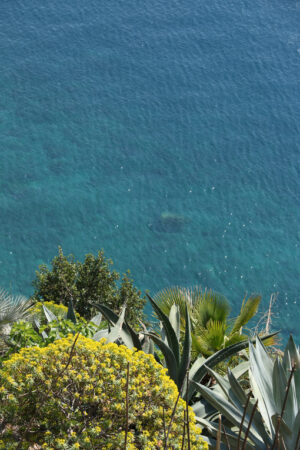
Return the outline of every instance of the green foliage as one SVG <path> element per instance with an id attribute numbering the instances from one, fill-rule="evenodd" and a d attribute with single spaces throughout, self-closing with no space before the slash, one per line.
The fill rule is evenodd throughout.
<path id="1" fill-rule="evenodd" d="M 5 363 L 0 375 L 0 429 L 2 433 L 0 444 L 1 449 L 53 448 L 58 449 L 123 449 L 127 430 L 127 450 L 139 449 L 150 450 L 157 448 L 163 448 L 166 437 L 166 429 L 170 428 L 169 441 L 174 449 L 197 449 L 207 448 L 207 444 L 202 440 L 200 428 L 196 427 L 193 410 L 189 409 L 189 423 L 190 445 L 182 442 L 186 404 L 181 398 L 174 409 L 178 396 L 177 388 L 166 374 L 166 370 L 156 363 L 153 356 L 140 352 L 134 352 L 123 346 L 118 346 L 112 343 L 106 344 L 105 339 L 98 342 L 79 336 L 78 341 L 74 340 L 74 336 L 59 340 L 45 348 L 34 348 L 24 349 Z M 172 423 L 169 428 L 173 411 Z"/>
<path id="2" fill-rule="evenodd" d="M 145 299 L 141 297 L 141 292 L 135 288 L 129 272 L 124 274 L 120 284 L 118 284 L 119 274 L 115 271 L 111 269 L 112 261 L 105 258 L 103 251 L 99 251 L 97 256 L 90 254 L 86 255 L 84 262 L 76 261 L 73 255 L 67 256 L 64 255 L 61 247 L 59 247 L 58 255 L 52 261 L 50 270 L 46 265 L 41 265 L 36 273 L 36 278 L 33 283 L 35 290 L 34 294 L 32 298 L 36 301 L 46 301 L 63 304 L 67 306 L 71 298 L 73 300 L 75 309 L 80 315 L 88 320 L 94 315 L 94 310 L 90 302 L 102 303 L 108 306 L 117 313 L 120 313 L 122 307 L 126 302 L 126 319 L 135 327 L 139 327 L 139 320 L 143 318 L 143 310 L 145 303 Z"/>
<path id="3" fill-rule="evenodd" d="M 191 402 L 195 390 L 195 383 L 200 382 L 207 372 L 206 367 L 214 367 L 244 349 L 248 346 L 248 342 L 244 341 L 235 343 L 227 347 L 223 348 L 206 358 L 200 356 L 190 366 L 191 360 L 191 347 L 190 314 L 187 305 L 185 312 L 185 330 L 184 341 L 182 346 L 180 340 L 181 334 L 179 333 L 180 315 L 179 307 L 174 304 L 171 308 L 169 319 L 152 298 L 148 294 L 148 297 L 157 316 L 161 320 L 162 335 L 162 339 L 153 333 L 149 334 L 161 351 L 165 359 L 165 364 L 168 369 L 170 377 L 174 380 L 177 385 L 179 390 L 182 390 L 182 396 Z M 190 385 L 187 393 L 187 387 L 184 382 L 189 369 L 189 381 Z M 182 347 L 182 352 L 180 356 L 180 347 Z M 270 336 L 264 337 L 269 338 Z"/>
<path id="4" fill-rule="evenodd" d="M 262 297 L 254 295 L 243 301 L 240 313 L 236 318 L 229 318 L 230 309 L 230 305 L 227 299 L 222 295 L 211 290 L 202 290 L 200 286 L 191 289 L 178 287 L 173 287 L 159 292 L 154 299 L 164 313 L 169 315 L 172 305 L 178 305 L 181 316 L 181 330 L 184 331 L 185 311 L 186 306 L 190 315 L 192 334 L 192 348 L 194 357 L 201 355 L 207 357 L 212 355 L 223 348 L 249 339 L 248 335 L 242 333 L 242 329 L 254 316 L 257 312 Z"/>
<path id="5" fill-rule="evenodd" d="M 207 358 L 198 357 L 191 366 L 191 347 L 192 343 L 189 311 L 186 305 L 185 318 L 185 332 L 182 340 L 180 330 L 180 311 L 178 305 L 172 305 L 169 317 L 165 314 L 151 297 L 147 294 L 150 302 L 157 316 L 160 320 L 161 328 L 161 332 L 157 333 L 145 331 L 139 334 L 134 332 L 124 321 L 124 311 L 119 317 L 106 307 L 102 305 L 94 305 L 101 311 L 108 321 L 113 324 L 113 328 L 109 335 L 111 340 L 116 341 L 120 340 L 130 348 L 136 348 L 150 353 L 154 353 L 154 347 L 151 348 L 144 337 L 149 337 L 159 349 L 162 357 L 155 353 L 156 360 L 166 367 L 169 375 L 176 384 L 183 398 L 186 398 L 190 403 L 196 390 L 195 385 L 191 382 L 200 382 L 207 372 L 206 366 L 213 367 L 225 361 L 248 346 L 248 342 L 246 341 L 236 343 L 222 349 Z M 190 385 L 188 392 L 186 382 L 188 372 Z M 264 338 L 268 339 L 274 335 L 269 335 Z M 99 334 L 99 338 L 107 335 Z"/>
<path id="6" fill-rule="evenodd" d="M 269 355 L 259 339 L 256 340 L 256 349 L 250 341 L 249 347 L 250 359 L 249 377 L 251 388 L 250 392 L 246 391 L 229 369 L 227 377 L 223 377 L 209 369 L 209 373 L 214 377 L 218 384 L 218 388 L 210 389 L 194 382 L 195 387 L 208 402 L 221 413 L 230 426 L 226 431 L 227 436 L 222 432 L 224 444 L 229 439 L 232 448 L 238 448 L 245 444 L 246 448 L 264 449 L 271 448 L 296 450 L 300 449 L 300 353 L 294 342 L 292 337 L 290 337 L 282 359 L 278 357 L 274 360 Z M 214 422 L 208 422 L 199 418 L 200 422 L 215 436 L 217 435 L 218 424 Z"/>

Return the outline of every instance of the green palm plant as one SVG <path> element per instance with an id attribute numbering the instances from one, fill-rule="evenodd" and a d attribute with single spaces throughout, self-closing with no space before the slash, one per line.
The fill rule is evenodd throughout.
<path id="1" fill-rule="evenodd" d="M 0 336 L 8 333 L 9 331 L 10 324 L 19 320 L 26 318 L 29 314 L 29 310 L 32 305 L 32 302 L 24 296 L 13 296 L 3 289 L 0 289 Z"/>
<path id="2" fill-rule="evenodd" d="M 158 292 L 153 298 L 163 312 L 167 315 L 170 313 L 171 308 L 174 304 L 178 306 L 181 314 L 181 329 L 184 330 L 185 316 L 186 318 L 185 306 L 189 312 L 191 323 L 192 346 L 193 356 L 196 357 L 200 355 L 207 357 L 224 348 L 246 340 L 250 337 L 242 332 L 243 327 L 256 315 L 261 300 L 261 296 L 255 295 L 243 300 L 241 310 L 239 314 L 236 318 L 230 318 L 230 304 L 226 297 L 218 293 L 211 290 L 204 290 L 200 287 L 190 288 L 173 287 Z M 272 338 L 268 344 L 275 344 Z"/>

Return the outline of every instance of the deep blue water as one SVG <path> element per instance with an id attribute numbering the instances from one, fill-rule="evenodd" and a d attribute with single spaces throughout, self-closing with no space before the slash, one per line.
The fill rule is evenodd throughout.
<path id="1" fill-rule="evenodd" d="M 174 284 L 189 286 L 200 284 L 227 294 L 236 312 L 245 293 L 262 292 L 266 308 L 271 292 L 278 292 L 275 326 L 297 334 L 300 308 L 300 212 L 299 208 L 300 176 L 300 2 L 292 0 L 165 1 L 51 0 L 2 0 L 0 11 L 0 118 L 0 187 L 0 285 L 15 293 L 31 294 L 34 271 L 40 263 L 51 261 L 60 244 L 66 253 L 74 253 L 78 258 L 102 248 L 120 272 L 130 268 L 137 285 L 152 292 Z M 165 212 L 180 215 L 186 220 L 178 229 L 161 227 L 160 216 Z"/>

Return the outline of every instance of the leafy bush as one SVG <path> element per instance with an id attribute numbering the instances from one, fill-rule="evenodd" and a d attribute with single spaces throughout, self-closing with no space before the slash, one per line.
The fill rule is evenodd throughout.
<path id="1" fill-rule="evenodd" d="M 141 292 L 134 287 L 130 275 L 129 271 L 124 274 L 120 285 L 116 284 L 121 276 L 116 271 L 111 271 L 112 261 L 105 258 L 103 251 L 99 251 L 97 256 L 90 254 L 86 255 L 84 262 L 76 261 L 73 255 L 65 256 L 60 246 L 59 253 L 52 261 L 50 270 L 46 265 L 41 265 L 36 273 L 36 278 L 33 283 L 35 290 L 34 294 L 32 298 L 36 301 L 51 301 L 57 303 L 61 303 L 67 306 L 72 297 L 75 309 L 82 316 L 89 319 L 93 316 L 94 312 L 90 302 L 97 302 L 102 303 L 108 306 L 118 314 L 121 310 L 122 306 L 127 303 L 126 320 L 134 326 L 139 326 L 139 319 L 143 319 L 143 310 L 145 303 L 145 299 L 141 297 Z"/>
<path id="2" fill-rule="evenodd" d="M 156 363 L 154 357 L 139 351 L 134 352 L 123 346 L 111 343 L 107 345 L 104 339 L 97 343 L 80 335 L 76 343 L 73 335 L 42 348 L 26 348 L 4 363 L 0 376 L 0 428 L 2 432 L 0 448 L 11 449 L 17 448 L 28 449 L 40 444 L 43 448 L 123 449 L 127 429 L 127 449 L 152 449 L 164 447 L 166 429 L 169 427 L 174 406 L 178 397 L 178 392 L 174 383 L 166 374 L 166 370 Z M 169 441 L 174 449 L 187 448 L 187 436 L 183 447 L 182 440 L 186 403 L 180 398 L 170 428 Z M 192 449 L 208 448 L 200 435 L 201 430 L 195 426 L 194 413 L 189 408 L 189 424 Z M 126 413 L 126 399 L 128 399 L 128 423 Z M 128 397 L 126 388 L 128 379 Z"/>

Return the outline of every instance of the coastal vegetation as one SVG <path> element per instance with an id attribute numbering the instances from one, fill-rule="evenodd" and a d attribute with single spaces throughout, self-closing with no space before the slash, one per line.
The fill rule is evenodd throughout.
<path id="1" fill-rule="evenodd" d="M 224 296 L 208 289 L 175 287 L 166 289 L 147 299 L 153 311 L 153 320 L 146 321 L 142 311 L 146 301 L 126 274 L 119 284 L 120 275 L 111 270 L 111 263 L 100 251 L 97 256 L 87 255 L 82 263 L 71 256 L 66 257 L 60 248 L 50 267 L 40 266 L 34 282 L 35 291 L 31 299 L 15 298 L 2 291 L 2 310 L 0 305 L 1 356 L 0 365 L 0 449 L 206 449 L 300 449 L 300 351 L 291 336 L 283 353 L 278 346 L 278 332 L 270 332 L 270 310 L 267 317 L 267 326 L 260 329 L 257 325 L 262 315 L 258 310 L 262 299 L 258 294 L 243 299 L 238 317 L 230 316 L 230 303 Z"/>

